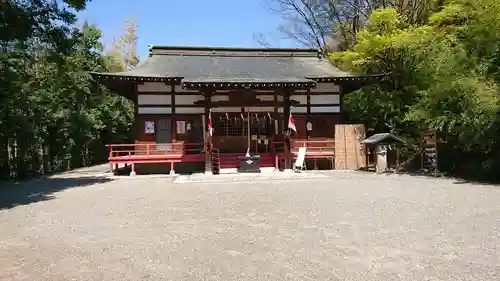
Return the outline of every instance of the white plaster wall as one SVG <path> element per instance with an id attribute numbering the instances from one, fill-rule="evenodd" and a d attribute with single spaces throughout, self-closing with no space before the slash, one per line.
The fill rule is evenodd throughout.
<path id="1" fill-rule="evenodd" d="M 172 111 L 170 107 L 138 107 L 138 114 L 171 114 Z"/>
<path id="2" fill-rule="evenodd" d="M 324 107 L 311 107 L 311 113 L 339 113 L 340 111 L 340 106 L 328 106 Z"/>
<path id="3" fill-rule="evenodd" d="M 337 93 L 337 95 L 311 95 L 310 98 L 311 104 L 339 104 L 340 102 L 340 97 Z"/>
<path id="4" fill-rule="evenodd" d="M 293 113 L 291 114 L 296 113 L 307 113 L 307 107 L 292 107 L 291 112 Z"/>
<path id="5" fill-rule="evenodd" d="M 196 101 L 200 100 L 204 100 L 204 97 L 201 95 L 188 95 L 176 94 L 175 97 L 175 102 L 176 106 L 185 105 L 191 105 Z"/>
<path id="6" fill-rule="evenodd" d="M 151 95 L 139 94 L 138 97 L 138 104 L 141 105 L 170 105 L 171 103 L 171 95 L 166 94 L 164 95 Z"/>
<path id="7" fill-rule="evenodd" d="M 211 101 L 215 102 L 222 101 L 229 101 L 229 96 L 225 95 L 216 95 L 211 97 Z"/>
<path id="8" fill-rule="evenodd" d="M 182 107 L 176 107 L 176 114 L 203 114 L 204 112 L 204 108 L 196 108 L 190 107 L 192 108 Z"/>
<path id="9" fill-rule="evenodd" d="M 215 107 L 217 108 L 212 108 L 211 111 L 214 112 L 226 113 L 227 112 L 241 112 L 241 107 Z"/>
<path id="10" fill-rule="evenodd" d="M 274 108 L 272 107 L 245 107 L 245 111 L 256 112 L 274 112 Z"/>
<path id="11" fill-rule="evenodd" d="M 303 95 L 292 95 L 291 98 L 292 99 L 297 101 L 301 103 L 299 104 L 307 105 L 307 96 Z"/>

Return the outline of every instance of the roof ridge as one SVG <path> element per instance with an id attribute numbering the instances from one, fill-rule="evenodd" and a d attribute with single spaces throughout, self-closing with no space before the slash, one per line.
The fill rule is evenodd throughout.
<path id="1" fill-rule="evenodd" d="M 321 53 L 319 49 L 305 48 L 250 48 L 228 47 L 202 47 L 180 46 L 159 46 L 149 45 L 149 56 L 160 55 L 178 55 L 201 56 L 226 56 L 249 57 L 321 57 Z"/>

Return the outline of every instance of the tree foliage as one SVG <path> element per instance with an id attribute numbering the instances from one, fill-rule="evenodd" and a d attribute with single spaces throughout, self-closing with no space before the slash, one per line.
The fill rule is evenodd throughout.
<path id="1" fill-rule="evenodd" d="M 278 29 L 279 33 L 286 39 L 292 39 L 301 45 L 321 49 L 326 51 L 345 50 L 353 46 L 356 42 L 357 34 L 367 23 L 369 17 L 374 10 L 385 8 L 393 8 L 404 20 L 409 25 L 426 23 L 430 14 L 441 6 L 444 0 L 269 0 L 269 8 L 281 16 L 285 22 Z M 269 45 L 262 34 L 257 39 L 262 45 Z"/>
<path id="2" fill-rule="evenodd" d="M 495 0 L 448 0 L 419 24 L 408 21 L 403 14 L 392 8 L 382 9 L 373 11 L 366 25 L 357 35 L 356 44 L 347 51 L 330 54 L 333 61 L 347 70 L 360 74 L 389 73 L 392 78 L 392 87 L 390 91 L 375 87 L 364 89 L 347 97 L 346 104 L 352 119 L 367 124 L 372 128 L 379 131 L 390 131 L 416 139 L 419 131 L 428 129 L 438 131 L 443 141 L 440 160 L 442 169 L 447 172 L 464 176 L 472 176 L 498 180 L 500 137 L 499 125 L 500 109 L 499 83 L 500 57 L 500 3 Z"/>
<path id="3" fill-rule="evenodd" d="M 134 19 L 127 19 L 124 23 L 124 27 L 123 34 L 120 35 L 119 38 L 114 38 L 112 44 L 109 49 L 105 50 L 106 55 L 113 61 L 109 62 L 114 65 L 119 69 L 129 69 L 133 68 L 138 64 L 139 60 L 136 49 L 137 49 L 137 25 Z"/>
<path id="4" fill-rule="evenodd" d="M 101 34 L 97 28 L 86 23 L 80 27 L 75 26 L 76 17 L 74 12 L 85 7 L 85 0 L 64 1 L 48 0 L 31 1 L 9 0 L 0 3 L 0 12 L 4 20 L 0 26 L 0 178 L 8 179 L 35 176 L 96 163 L 106 158 L 105 144 L 114 141 L 127 141 L 133 115 L 132 105 L 127 101 L 97 87 L 89 75 L 89 71 L 106 71 L 111 67 L 107 63 L 100 40 Z"/>

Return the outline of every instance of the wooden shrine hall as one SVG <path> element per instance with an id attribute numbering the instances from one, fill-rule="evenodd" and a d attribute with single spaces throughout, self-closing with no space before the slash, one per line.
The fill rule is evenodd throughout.
<path id="1" fill-rule="evenodd" d="M 344 95 L 365 85 L 380 80 L 380 76 L 359 77 L 350 75 L 337 69 L 316 49 L 181 47 L 151 46 L 148 60 L 128 71 L 115 73 L 92 73 L 96 80 L 116 93 L 133 101 L 136 107 L 135 144 L 109 144 L 109 160 L 111 165 L 126 164 L 131 166 L 133 175 L 137 171 L 141 173 L 161 170 L 190 172 L 198 170 L 217 172 L 221 168 L 237 168 L 239 157 L 248 153 L 260 156 L 259 166 L 264 167 L 289 168 L 300 147 L 306 147 L 305 160 L 312 159 L 315 165 L 321 159 L 333 164 L 334 154 L 334 126 L 342 122 L 343 103 Z M 290 142 L 285 144 L 284 133 L 291 112 L 293 115 L 297 132 L 293 134 Z M 208 133 L 209 118 L 213 125 L 213 134 Z"/>

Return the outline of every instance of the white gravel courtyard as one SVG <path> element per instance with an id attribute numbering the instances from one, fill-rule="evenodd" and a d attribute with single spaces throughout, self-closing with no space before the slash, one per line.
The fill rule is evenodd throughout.
<path id="1" fill-rule="evenodd" d="M 157 177 L 113 178 L 100 177 L 98 169 L 88 169 L 6 188 L 0 188 L 0 280 L 156 280 L 418 280 L 500 280 L 500 187 L 458 182 L 454 180 L 392 175 L 386 176 L 357 172 L 328 172 L 309 177 L 287 180 L 262 177 L 258 180 L 224 181 L 201 183 L 173 183 L 172 178 Z"/>

